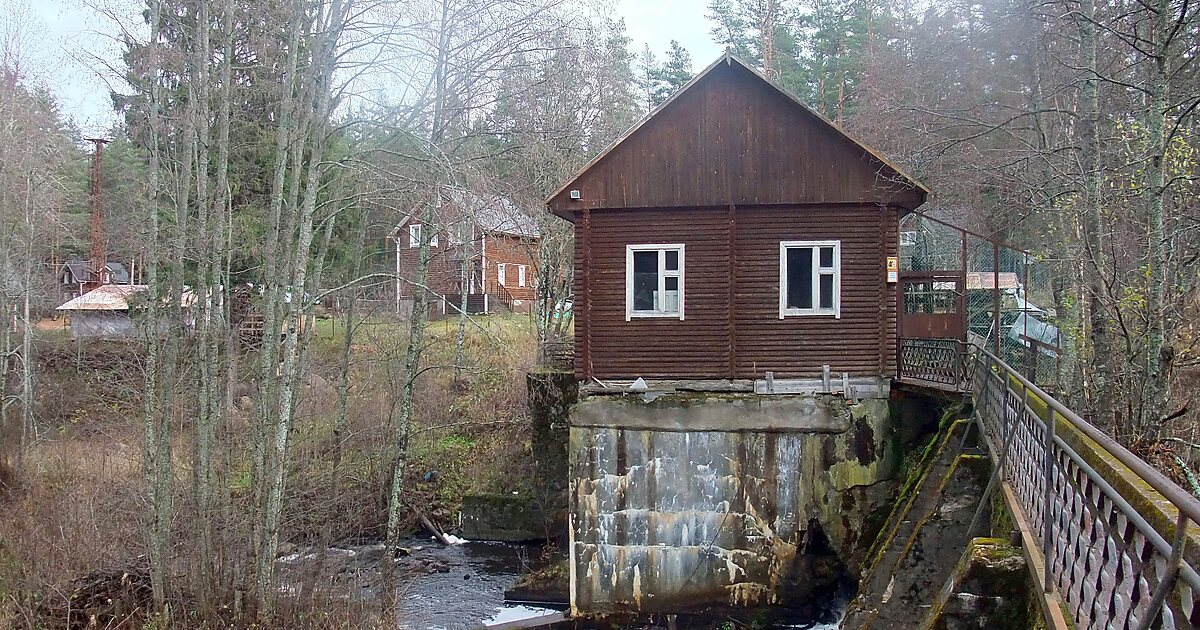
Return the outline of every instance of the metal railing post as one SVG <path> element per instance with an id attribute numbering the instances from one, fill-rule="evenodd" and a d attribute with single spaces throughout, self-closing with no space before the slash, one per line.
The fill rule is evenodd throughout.
<path id="1" fill-rule="evenodd" d="M 1043 590 L 1048 593 L 1054 588 L 1053 571 L 1054 556 L 1053 535 L 1053 521 L 1051 509 L 1053 490 L 1054 460 L 1054 452 L 1056 428 L 1054 410 L 1047 404 L 1046 409 L 1048 417 L 1043 419 L 1046 439 L 1044 449 L 1044 462 L 1043 533 L 1042 550 L 1045 570 Z"/>
<path id="2" fill-rule="evenodd" d="M 1138 630 L 1148 630 L 1158 617 L 1165 602 L 1167 594 L 1174 586 L 1178 576 L 1186 539 L 1186 534 L 1189 523 L 1187 516 L 1181 510 L 1177 518 L 1175 536 L 1173 542 L 1166 572 L 1156 588 L 1145 617 L 1139 621 Z"/>

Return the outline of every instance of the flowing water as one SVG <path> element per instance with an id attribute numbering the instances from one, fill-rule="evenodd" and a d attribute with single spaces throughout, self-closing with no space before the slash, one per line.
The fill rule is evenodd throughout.
<path id="1" fill-rule="evenodd" d="M 530 604 L 505 603 L 504 594 L 529 567 L 531 558 L 537 558 L 538 547 L 503 543 L 473 542 L 446 547 L 425 538 L 411 538 L 401 542 L 402 554 L 397 558 L 396 573 L 397 628 L 403 630 L 466 630 L 480 628 L 500 629 L 541 627 L 554 629 L 575 627 L 569 622 L 556 624 L 564 619 L 560 608 Z M 282 591 L 293 594 L 301 593 L 306 577 L 334 596 L 356 600 L 378 600 L 380 577 L 379 563 L 385 547 L 378 544 L 317 549 L 311 548 L 298 550 L 278 559 Z M 837 623 L 791 622 L 771 627 L 819 630 L 836 630 Z M 689 616 L 691 623 L 682 619 L 677 628 L 713 627 L 713 619 L 702 616 Z M 635 628 L 657 628 L 666 625 L 638 624 Z"/>
<path id="2" fill-rule="evenodd" d="M 526 627 L 534 620 L 545 622 L 562 618 L 559 610 L 535 605 L 505 604 L 504 593 L 528 567 L 528 557 L 537 555 L 536 547 L 499 543 L 471 542 L 447 547 L 423 538 L 410 538 L 399 543 L 405 553 L 396 559 L 397 628 L 404 630 L 457 630 Z M 279 558 L 282 590 L 293 594 L 301 592 L 304 577 L 316 574 L 324 577 L 316 581 L 336 596 L 357 599 L 378 599 L 380 578 L 379 562 L 384 552 L 384 545 L 365 545 L 318 549 L 303 549 Z"/>

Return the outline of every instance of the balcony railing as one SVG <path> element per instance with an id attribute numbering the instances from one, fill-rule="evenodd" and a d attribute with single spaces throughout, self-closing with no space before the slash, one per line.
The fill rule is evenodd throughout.
<path id="1" fill-rule="evenodd" d="M 954 339 L 927 339 L 903 338 L 900 343 L 899 360 L 899 377 L 903 380 L 935 385 L 958 390 L 963 388 L 965 383 L 965 343 Z"/>

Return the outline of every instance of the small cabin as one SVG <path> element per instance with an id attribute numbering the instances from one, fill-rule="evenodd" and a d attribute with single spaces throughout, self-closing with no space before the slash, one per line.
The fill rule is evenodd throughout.
<path id="1" fill-rule="evenodd" d="M 129 337 L 136 335 L 136 328 L 132 312 L 131 304 L 139 294 L 145 293 L 149 287 L 145 285 L 119 284 L 104 284 L 57 307 L 57 311 L 68 316 L 71 334 L 75 338 L 106 338 Z"/>
<path id="2" fill-rule="evenodd" d="M 897 351 L 896 273 L 889 274 L 889 258 L 898 257 L 899 217 L 924 203 L 928 189 L 738 58 L 725 54 L 598 156 L 547 200 L 550 211 L 575 225 L 575 373 L 579 379 L 764 379 L 802 379 L 820 377 L 828 371 L 853 377 L 887 377 L 895 374 Z"/>
<path id="3" fill-rule="evenodd" d="M 458 313 L 457 305 L 462 299 L 463 278 L 467 278 L 467 312 L 471 314 L 488 314 L 507 311 L 528 312 L 532 307 L 536 294 L 539 229 L 535 219 L 509 198 L 498 195 L 486 195 L 455 187 L 443 187 L 432 225 L 424 225 L 415 213 L 407 215 L 397 224 L 389 236 L 394 246 L 396 282 L 396 312 L 402 314 L 410 312 L 414 290 L 421 290 L 413 284 L 421 240 L 425 236 L 430 241 L 427 287 L 433 295 L 426 295 L 431 317 Z"/>

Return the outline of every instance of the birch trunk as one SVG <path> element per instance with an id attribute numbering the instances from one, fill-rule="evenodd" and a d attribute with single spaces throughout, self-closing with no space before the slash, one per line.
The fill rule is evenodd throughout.
<path id="1" fill-rule="evenodd" d="M 1080 164 L 1083 184 L 1080 250 L 1082 254 L 1083 268 L 1079 286 L 1084 287 L 1081 305 L 1086 321 L 1088 343 L 1082 356 L 1089 358 L 1080 364 L 1090 379 L 1085 379 L 1086 397 L 1092 399 L 1090 411 L 1103 419 L 1104 424 L 1111 426 L 1115 407 L 1111 393 L 1114 389 L 1111 377 L 1113 349 L 1110 342 L 1104 296 L 1105 267 L 1102 262 L 1103 238 L 1101 231 L 1101 195 L 1099 123 L 1101 114 L 1098 93 L 1096 10 L 1095 0 L 1085 0 L 1081 3 L 1080 38 L 1081 63 L 1084 73 L 1081 89 L 1080 120 L 1081 152 Z"/>
<path id="2" fill-rule="evenodd" d="M 463 238 L 462 262 L 460 266 L 460 279 L 461 285 L 456 338 L 456 346 L 453 381 L 456 392 L 461 386 L 461 377 L 465 355 L 464 349 L 468 314 L 467 302 L 469 298 L 470 288 L 473 272 L 471 268 L 473 264 L 473 238 Z M 474 218 L 471 219 L 472 233 L 474 232 Z"/>
<path id="3" fill-rule="evenodd" d="M 310 148 L 310 156 L 304 174 L 304 197 L 296 223 L 298 232 L 288 265 L 291 270 L 291 298 L 288 302 L 285 321 L 290 329 L 283 344 L 280 370 L 277 415 L 268 455 L 271 459 L 262 528 L 263 536 L 262 548 L 258 559 L 256 596 L 260 605 L 270 605 L 274 563 L 279 540 L 279 529 L 286 472 L 286 452 L 294 417 L 296 396 L 299 385 L 301 322 L 305 316 L 305 295 L 313 234 L 313 216 L 315 212 L 330 103 L 330 82 L 333 74 L 335 49 L 343 26 L 343 6 L 340 0 L 331 0 L 327 17 L 318 14 L 314 30 L 318 29 L 309 85 L 315 94 L 314 106 L 306 114 L 308 124 L 304 141 Z M 294 178 L 301 174 L 298 162 Z"/>
<path id="4" fill-rule="evenodd" d="M 262 301 L 263 328 L 260 343 L 257 371 L 257 398 L 252 433 L 253 451 L 252 476 L 252 555 L 256 570 L 263 565 L 264 534 L 262 527 L 266 498 L 264 490 L 267 476 L 267 431 L 276 415 L 272 402 L 277 394 L 277 370 L 278 363 L 280 320 L 276 306 L 281 300 L 279 273 L 281 253 L 281 218 L 285 196 L 286 176 L 292 153 L 289 148 L 294 136 L 295 96 L 299 42 L 303 16 L 301 11 L 293 5 L 289 27 L 289 47 L 284 75 L 285 97 L 280 104 L 276 139 L 266 246 L 264 257 L 264 279 L 265 289 Z M 254 581 L 257 585 L 262 578 L 254 577 Z"/>
<path id="5" fill-rule="evenodd" d="M 353 355 L 353 339 L 355 328 L 355 310 L 357 302 L 357 288 L 352 288 L 349 293 L 344 320 L 344 336 L 339 366 L 338 409 L 333 432 L 334 450 L 333 476 L 335 487 L 335 497 L 340 481 L 340 466 L 343 454 L 343 443 L 347 422 L 351 368 Z M 355 244 L 353 252 L 352 277 L 358 278 L 362 271 L 362 261 L 366 235 L 367 218 L 363 212 L 358 218 L 359 223 L 355 238 Z"/>
<path id="6" fill-rule="evenodd" d="M 165 611 L 168 576 L 170 501 L 170 423 L 163 417 L 160 345 L 161 305 L 159 286 L 160 222 L 159 171 L 160 167 L 158 82 L 156 78 L 150 81 L 149 114 L 149 157 L 148 180 L 149 215 L 148 219 L 150 250 L 145 266 L 146 279 L 152 296 L 147 305 L 147 353 L 144 374 L 144 418 L 145 440 L 144 464 L 149 512 L 148 542 L 152 588 L 155 609 L 161 613 Z M 159 0 L 150 0 L 150 42 L 148 48 L 150 75 L 157 78 L 159 65 L 159 27 L 161 12 Z"/>
<path id="7" fill-rule="evenodd" d="M 32 180 L 33 174 L 29 173 L 26 179 L 26 188 L 24 200 L 24 215 L 26 247 L 22 292 L 22 333 L 21 356 L 22 446 L 27 445 L 35 432 L 33 408 L 33 350 L 32 346 L 33 326 L 31 319 L 31 295 L 33 283 L 33 266 L 36 259 L 34 248 L 35 231 L 33 225 Z"/>

